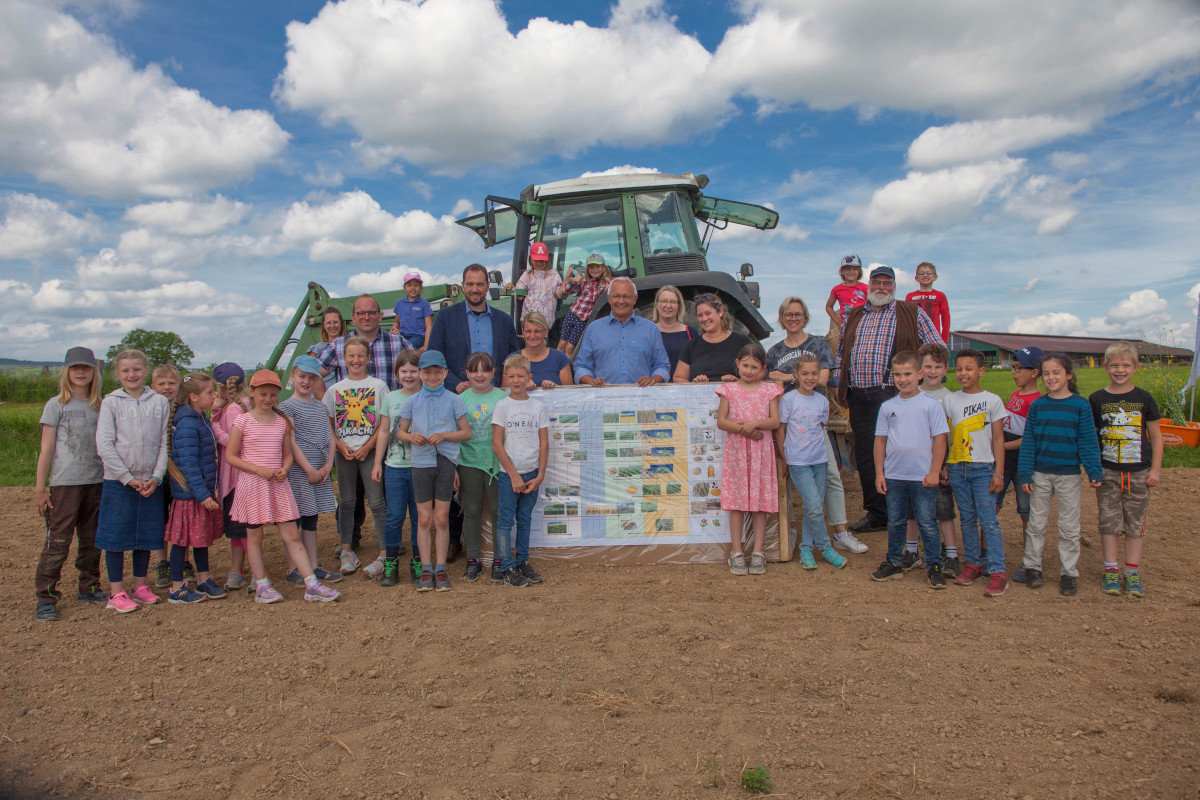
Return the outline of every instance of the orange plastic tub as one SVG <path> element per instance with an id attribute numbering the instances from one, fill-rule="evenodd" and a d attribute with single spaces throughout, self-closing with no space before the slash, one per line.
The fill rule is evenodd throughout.
<path id="1" fill-rule="evenodd" d="M 1200 422 L 1185 422 L 1176 425 L 1171 419 L 1162 419 L 1160 425 L 1164 446 L 1179 447 L 1195 447 L 1200 446 Z"/>

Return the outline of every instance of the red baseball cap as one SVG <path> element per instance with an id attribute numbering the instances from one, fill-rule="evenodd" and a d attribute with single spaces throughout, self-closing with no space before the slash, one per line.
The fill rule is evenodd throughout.
<path id="1" fill-rule="evenodd" d="M 535 242 L 530 246 L 529 261 L 549 261 L 549 252 L 546 244 L 542 242 Z"/>

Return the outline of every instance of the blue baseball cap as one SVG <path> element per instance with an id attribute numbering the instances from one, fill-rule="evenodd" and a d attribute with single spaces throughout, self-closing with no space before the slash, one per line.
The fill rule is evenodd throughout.
<path id="1" fill-rule="evenodd" d="M 314 357 L 309 355 L 301 355 L 296 358 L 293 363 L 293 368 L 305 373 L 311 374 L 320 377 L 319 361 Z"/>
<path id="2" fill-rule="evenodd" d="M 1045 353 L 1041 348 L 1034 346 L 1030 346 L 1013 351 L 1013 358 L 1023 367 L 1031 369 L 1036 368 L 1045 357 Z"/>
<path id="3" fill-rule="evenodd" d="M 871 270 L 870 279 L 873 279 L 880 276 L 889 278 L 894 281 L 896 277 L 893 269 L 886 265 L 878 265 Z"/>
<path id="4" fill-rule="evenodd" d="M 445 358 L 441 352 L 434 350 L 428 350 L 420 355 L 419 364 L 419 369 L 424 369 L 430 367 L 438 367 L 447 368 L 447 363 Z"/>
<path id="5" fill-rule="evenodd" d="M 232 362 L 224 362 L 214 369 L 213 376 L 216 381 L 223 384 L 233 377 L 245 380 L 245 372 L 240 366 Z"/>

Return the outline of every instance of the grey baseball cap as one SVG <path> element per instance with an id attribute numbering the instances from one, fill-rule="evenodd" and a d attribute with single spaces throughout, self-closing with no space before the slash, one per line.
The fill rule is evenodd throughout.
<path id="1" fill-rule="evenodd" d="M 97 360 L 92 350 L 85 347 L 73 347 L 67 351 L 64 361 L 64 366 L 68 367 L 82 365 L 95 367 L 97 364 Z"/>

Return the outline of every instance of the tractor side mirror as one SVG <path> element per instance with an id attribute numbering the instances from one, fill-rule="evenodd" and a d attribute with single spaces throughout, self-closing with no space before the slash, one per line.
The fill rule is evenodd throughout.
<path id="1" fill-rule="evenodd" d="M 500 271 L 496 270 L 492 270 L 487 273 L 489 282 L 491 284 L 501 285 L 503 282 L 503 277 Z"/>
<path id="2" fill-rule="evenodd" d="M 746 278 L 754 275 L 753 265 L 749 263 L 743 263 L 740 268 L 739 274 L 742 280 Z"/>

